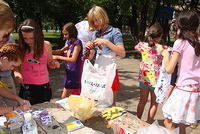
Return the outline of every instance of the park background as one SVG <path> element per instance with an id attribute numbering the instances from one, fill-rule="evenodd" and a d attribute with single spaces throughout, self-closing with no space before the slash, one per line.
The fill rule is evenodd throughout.
<path id="1" fill-rule="evenodd" d="M 174 26 L 175 18 L 179 12 L 187 9 L 191 9 L 195 10 L 200 13 L 200 4 L 199 0 L 4 0 L 9 3 L 15 15 L 16 21 L 16 28 L 15 32 L 17 32 L 17 28 L 22 21 L 28 18 L 31 18 L 35 20 L 40 24 L 44 31 L 45 39 L 50 41 L 53 45 L 53 48 L 58 48 L 63 46 L 64 42 L 62 39 L 61 29 L 64 24 L 68 22 L 72 22 L 75 24 L 85 18 L 90 8 L 94 5 L 102 6 L 107 12 L 110 19 L 110 24 L 118 28 L 122 31 L 126 50 L 132 50 L 134 45 L 139 41 L 144 39 L 145 33 L 148 27 L 155 23 L 160 23 L 164 30 L 163 40 L 163 44 L 168 45 L 172 45 L 174 38 Z M 18 35 L 14 34 L 14 38 L 18 39 Z"/>
<path id="2" fill-rule="evenodd" d="M 123 107 L 135 115 L 138 102 L 139 98 L 139 93 L 138 82 L 136 78 L 138 74 L 139 65 L 140 61 L 137 59 L 140 57 L 132 48 L 140 41 L 144 39 L 145 33 L 149 26 L 156 22 L 156 23 L 160 23 L 164 30 L 163 40 L 162 44 L 170 45 L 172 46 L 175 39 L 174 36 L 174 25 L 175 19 L 178 13 L 184 10 L 189 9 L 193 9 L 200 13 L 200 5 L 199 0 L 4 0 L 9 3 L 15 15 L 16 21 L 16 29 L 13 34 L 16 40 L 18 39 L 17 29 L 20 23 L 27 18 L 31 18 L 36 20 L 40 24 L 43 29 L 45 39 L 51 42 L 53 46 L 53 49 L 60 48 L 65 44 L 62 38 L 61 28 L 65 23 L 70 22 L 76 23 L 84 19 L 87 13 L 91 7 L 95 4 L 104 8 L 107 12 L 109 16 L 110 20 L 110 24 L 118 28 L 122 31 L 123 35 L 124 43 L 126 50 L 126 58 L 117 58 L 120 79 L 120 83 L 121 89 L 117 95 L 117 106 Z M 53 99 L 59 99 L 63 86 L 63 81 L 65 73 L 63 66 L 59 69 L 53 70 L 50 69 L 50 81 L 53 93 Z M 162 126 L 163 118 L 161 107 L 160 105 L 155 118 Z M 200 129 L 200 125 L 195 129 L 187 128 L 187 134 L 199 134 Z M 101 127 L 94 123 L 89 126 L 98 130 L 103 127 Z M 146 106 L 143 118 L 141 119 L 146 120 L 147 115 L 148 106 Z M 110 134 L 110 129 L 104 128 L 103 132 Z"/>

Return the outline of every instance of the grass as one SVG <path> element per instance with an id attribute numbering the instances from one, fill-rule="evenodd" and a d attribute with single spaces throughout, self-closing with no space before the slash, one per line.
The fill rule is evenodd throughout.
<path id="1" fill-rule="evenodd" d="M 44 31 L 43 31 L 45 39 L 46 40 L 51 42 L 53 49 L 55 49 L 60 48 L 64 46 L 65 40 L 64 42 L 61 36 L 61 33 L 60 32 L 56 32 L 53 30 L 49 30 L 48 32 Z M 126 51 L 131 50 L 133 50 L 135 45 L 137 44 L 137 42 L 133 40 L 132 36 L 127 34 L 125 35 L 123 35 L 124 46 L 125 46 Z M 17 40 L 18 40 L 18 33 L 13 33 L 14 38 Z"/>
<path id="2" fill-rule="evenodd" d="M 60 32 L 56 32 L 52 30 L 50 30 L 47 32 L 43 31 L 43 32 L 45 39 L 46 40 L 51 42 L 53 49 L 62 48 L 60 47 L 64 46 L 65 41 L 63 41 L 63 38 L 62 40 Z M 15 40 L 18 40 L 19 38 L 18 33 L 14 32 L 16 33 L 13 33 L 13 38 L 14 36 Z"/>

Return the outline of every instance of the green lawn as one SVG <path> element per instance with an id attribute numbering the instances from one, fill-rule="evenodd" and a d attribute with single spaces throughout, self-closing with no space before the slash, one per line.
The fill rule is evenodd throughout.
<path id="1" fill-rule="evenodd" d="M 52 43 L 53 49 L 62 48 L 60 47 L 64 46 L 64 42 L 62 38 L 61 37 L 60 32 L 56 32 L 52 30 L 50 30 L 47 32 L 43 31 L 45 39 L 46 40 L 50 41 Z M 131 36 L 129 35 L 124 35 L 123 38 L 125 46 L 125 49 L 128 50 L 133 50 L 133 48 L 136 44 L 136 42 L 135 44 Z M 18 33 L 13 33 L 14 38 L 17 40 L 18 40 Z"/>
<path id="2" fill-rule="evenodd" d="M 61 37 L 60 32 L 56 32 L 48 30 L 50 31 L 48 32 L 43 31 L 45 39 L 46 40 L 51 42 L 52 44 L 53 49 L 60 48 L 63 46 L 64 46 L 64 42 L 62 38 Z M 16 33 L 13 33 L 14 38 L 17 40 L 18 40 L 19 36 L 18 38 L 18 33 L 14 32 Z"/>

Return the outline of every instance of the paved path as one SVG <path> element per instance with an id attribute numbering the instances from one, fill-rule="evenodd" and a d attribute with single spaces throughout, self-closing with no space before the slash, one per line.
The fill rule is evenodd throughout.
<path id="1" fill-rule="evenodd" d="M 138 81 L 137 81 L 135 77 L 138 75 L 139 63 L 140 62 L 138 59 L 134 59 L 133 56 L 132 57 L 124 58 L 119 58 L 117 59 L 119 72 L 121 85 L 121 90 L 117 95 L 117 103 L 116 101 L 117 106 L 121 106 L 128 109 L 128 110 L 134 114 L 136 114 L 136 108 L 138 103 L 139 97 Z M 50 70 L 51 86 L 52 84 L 53 93 L 53 97 L 59 97 L 60 95 L 60 91 L 62 91 L 63 84 L 63 80 L 65 73 L 63 67 L 60 69 L 54 70 Z M 159 122 L 161 125 L 163 122 L 163 117 L 161 109 L 161 106 L 159 106 L 158 111 L 155 117 Z M 200 125 L 195 129 L 187 128 L 187 134 L 200 134 Z M 147 105 L 145 109 L 144 115 L 142 119 L 145 120 L 146 120 L 147 116 L 148 108 L 149 105 Z"/>

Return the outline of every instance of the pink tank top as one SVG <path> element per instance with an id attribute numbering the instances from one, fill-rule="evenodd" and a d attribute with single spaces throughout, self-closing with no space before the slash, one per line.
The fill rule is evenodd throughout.
<path id="1" fill-rule="evenodd" d="M 39 85 L 44 84 L 49 82 L 49 75 L 47 66 L 47 62 L 48 58 L 47 55 L 47 51 L 45 47 L 44 46 L 44 51 L 41 57 L 38 59 L 33 58 L 33 53 L 26 53 L 24 57 L 24 60 L 21 67 L 21 72 L 23 77 L 24 83 L 25 84 L 34 84 Z"/>

